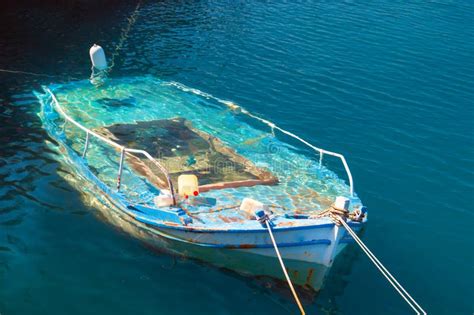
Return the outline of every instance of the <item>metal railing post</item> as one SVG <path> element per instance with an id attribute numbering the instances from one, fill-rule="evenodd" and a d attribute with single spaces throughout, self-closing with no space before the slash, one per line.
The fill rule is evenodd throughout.
<path id="1" fill-rule="evenodd" d="M 124 160 L 125 150 L 126 149 L 122 148 L 121 151 L 119 167 L 117 181 L 117 191 L 120 191 L 121 182 L 121 178 L 123 169 L 123 164 Z"/>
<path id="2" fill-rule="evenodd" d="M 89 133 L 87 130 L 86 134 L 86 138 L 85 140 L 84 149 L 82 155 L 83 159 L 85 157 L 88 149 L 89 143 Z"/>

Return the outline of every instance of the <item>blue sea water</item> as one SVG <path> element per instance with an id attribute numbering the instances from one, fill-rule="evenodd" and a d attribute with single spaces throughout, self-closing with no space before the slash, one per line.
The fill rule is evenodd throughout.
<path id="1" fill-rule="evenodd" d="M 470 2 L 439 1 L 317 2 L 207 2 L 141 1 L 136 20 L 125 38 L 129 18 L 137 3 L 118 4 L 113 1 L 68 1 L 60 7 L 55 3 L 19 3 L 2 5 L 0 24 L 0 68 L 50 74 L 55 77 L 37 76 L 0 72 L 0 314 L 127 314 L 132 313 L 155 314 L 222 314 L 297 313 L 297 309 L 284 289 L 268 288 L 253 280 L 191 261 L 175 259 L 151 249 L 108 225 L 97 214 L 97 206 L 65 179 L 74 173 L 61 162 L 38 118 L 39 104 L 33 93 L 47 84 L 87 78 L 91 73 L 87 50 L 95 42 L 101 44 L 110 55 L 122 40 L 111 76 L 115 78 L 145 75 L 182 83 L 223 99 L 229 99 L 326 149 L 344 153 L 354 174 L 356 192 L 370 209 L 370 222 L 362 238 L 430 314 L 472 314 L 474 310 L 474 238 L 472 234 L 474 190 L 474 5 Z M 319 296 L 307 303 L 308 313 L 339 314 L 408 314 L 410 310 L 355 245 L 344 256 L 351 264 L 337 263 Z"/>

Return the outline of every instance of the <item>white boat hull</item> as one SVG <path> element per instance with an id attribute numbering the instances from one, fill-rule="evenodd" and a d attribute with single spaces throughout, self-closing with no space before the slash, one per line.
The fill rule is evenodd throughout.
<path id="1" fill-rule="evenodd" d="M 195 233 L 172 229 L 157 229 L 136 220 L 115 206 L 111 204 L 100 213 L 109 222 L 131 235 L 143 241 L 158 250 L 177 255 L 209 263 L 217 267 L 228 269 L 243 275 L 257 277 L 268 277 L 279 280 L 284 281 L 284 276 L 269 238 L 268 233 L 204 233 Z M 296 285 L 312 290 L 317 291 L 321 289 L 326 275 L 336 257 L 348 243 L 348 238 L 343 228 L 334 225 L 321 228 L 296 230 L 292 232 L 286 231 L 274 233 L 277 243 L 282 244 L 288 243 L 297 239 L 314 239 L 314 244 L 295 246 L 283 246 L 279 248 L 292 281 Z M 219 240 L 230 242 L 237 239 L 242 245 L 234 247 L 216 246 L 202 246 L 198 244 L 217 242 Z M 252 246 L 257 240 L 265 242 L 269 245 L 263 248 Z M 332 237 L 332 242 L 328 244 L 328 237 Z M 184 238 L 186 243 L 177 239 Z"/>

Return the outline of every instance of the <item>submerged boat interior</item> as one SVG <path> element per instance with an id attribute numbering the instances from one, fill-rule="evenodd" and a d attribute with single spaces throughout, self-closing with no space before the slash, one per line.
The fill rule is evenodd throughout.
<path id="1" fill-rule="evenodd" d="M 331 170 L 324 166 L 322 154 L 330 151 L 311 152 L 300 146 L 290 144 L 275 134 L 276 125 L 263 124 L 248 117 L 245 110 L 234 104 L 172 82 L 166 82 L 150 77 L 111 79 L 105 85 L 98 88 L 85 81 L 53 86 L 54 93 L 65 114 L 90 130 L 85 138 L 84 130 L 70 126 L 58 116 L 53 120 L 64 134 L 65 143 L 78 155 L 87 156 L 87 168 L 92 171 L 99 181 L 110 187 L 115 187 L 118 167 L 120 193 L 131 203 L 130 209 L 138 219 L 149 224 L 167 224 L 191 227 L 257 229 L 262 227 L 255 219 L 255 210 L 264 209 L 275 215 L 274 223 L 276 227 L 299 226 L 330 223 L 330 218 L 315 218 L 315 214 L 330 207 L 338 196 L 351 196 L 350 205 L 352 211 L 362 206 L 350 187 Z M 92 132 L 114 143 L 116 148 L 89 136 Z M 145 150 L 150 157 L 142 156 Z"/>

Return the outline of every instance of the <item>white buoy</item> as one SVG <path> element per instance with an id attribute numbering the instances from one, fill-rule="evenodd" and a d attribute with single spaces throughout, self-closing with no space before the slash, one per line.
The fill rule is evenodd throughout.
<path id="1" fill-rule="evenodd" d="M 94 67 L 99 70 L 105 70 L 107 67 L 107 63 L 104 51 L 102 47 L 96 44 L 94 44 L 90 49 L 89 54 L 90 52 L 90 55 L 91 61 Z"/>

